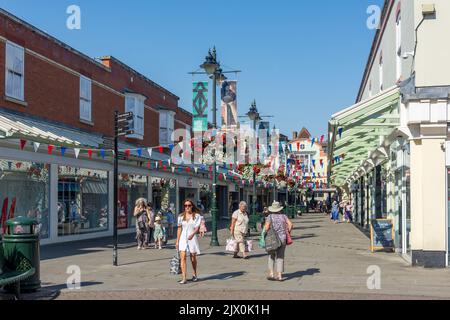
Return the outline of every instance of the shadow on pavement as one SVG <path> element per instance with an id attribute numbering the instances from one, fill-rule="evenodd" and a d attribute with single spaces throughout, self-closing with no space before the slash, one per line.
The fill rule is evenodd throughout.
<path id="1" fill-rule="evenodd" d="M 311 276 L 315 274 L 320 273 L 320 269 L 315 268 L 311 268 L 304 271 L 300 271 L 284 275 L 287 279 L 287 281 L 292 280 L 297 278 L 301 278 L 305 276 Z"/>
<path id="2" fill-rule="evenodd" d="M 108 250 L 112 250 L 112 237 L 106 237 L 104 238 L 100 238 L 89 240 L 80 241 L 42 246 L 40 250 L 40 254 L 41 260 L 47 260 L 54 259 L 71 256 L 82 255 L 92 253 L 100 252 Z M 136 246 L 135 241 L 135 234 L 128 234 L 126 235 L 119 236 L 119 244 L 118 242 L 119 249 L 124 249 L 131 248 Z"/>
<path id="3" fill-rule="evenodd" d="M 299 240 L 303 239 L 314 238 L 318 236 L 315 234 L 303 234 L 305 235 L 294 237 L 292 237 L 292 240 Z"/>
<path id="4" fill-rule="evenodd" d="M 64 289 L 68 289 L 68 288 L 67 284 L 58 284 L 60 285 L 44 286 L 43 287 L 44 290 L 59 291 Z M 81 282 L 80 287 L 81 285 L 81 288 L 93 286 L 101 285 L 104 283 L 102 282 L 93 282 L 87 281 L 89 282 Z"/>
<path id="5" fill-rule="evenodd" d="M 199 279 L 199 280 L 203 281 L 214 280 L 227 280 L 239 277 L 247 273 L 243 271 L 241 271 L 239 272 L 225 273 L 221 274 L 213 275 Z"/>

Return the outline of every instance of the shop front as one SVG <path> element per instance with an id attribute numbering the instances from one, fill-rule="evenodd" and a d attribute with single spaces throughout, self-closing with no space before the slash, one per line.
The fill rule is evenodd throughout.
<path id="1" fill-rule="evenodd" d="M 122 173 L 119 176 L 119 191 L 118 195 L 120 204 L 118 219 L 118 229 L 128 229 L 136 227 L 136 221 L 134 217 L 134 209 L 136 201 L 140 198 L 148 199 L 149 190 L 148 189 L 148 183 L 149 177 L 142 175 Z"/>
<path id="2" fill-rule="evenodd" d="M 49 171 L 50 167 L 48 163 L 43 163 L 5 159 L 0 159 L 0 189 L 1 223 L 0 234 L 6 232 L 6 220 L 19 216 L 24 216 L 37 219 L 39 223 L 40 234 L 42 239 L 47 239 L 50 235 L 49 199 L 50 187 Z"/>
<path id="3" fill-rule="evenodd" d="M 58 200 L 57 204 L 58 212 L 58 237 L 62 237 L 83 234 L 108 231 L 109 225 L 108 194 L 108 172 L 104 171 L 68 166 L 58 166 Z"/>

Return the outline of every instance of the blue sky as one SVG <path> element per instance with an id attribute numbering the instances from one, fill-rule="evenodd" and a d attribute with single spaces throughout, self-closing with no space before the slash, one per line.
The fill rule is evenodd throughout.
<path id="1" fill-rule="evenodd" d="M 179 0 L 131 0 L 125 1 L 93 0 L 0 0 L 0 7 L 14 14 L 91 57 L 113 55 L 174 93 L 180 97 L 180 106 L 190 110 L 192 103 L 192 77 L 186 73 L 196 70 L 203 61 L 209 47 L 216 45 L 220 61 L 227 68 L 243 70 L 242 74 L 228 76 L 238 80 L 238 102 L 239 114 L 244 115 L 255 98 L 261 114 L 276 116 L 272 121 L 287 135 L 306 126 L 315 137 L 326 133 L 328 120 L 333 113 L 354 103 L 375 31 L 367 29 L 366 22 L 369 16 L 366 11 L 369 5 L 382 5 L 383 0 L 323 0 L 319 1 L 291 0 L 268 1 L 264 0 L 193 1 Z M 73 4 L 80 6 L 82 15 L 81 30 L 66 29 L 67 7 Z M 200 76 L 193 80 L 206 80 Z"/>

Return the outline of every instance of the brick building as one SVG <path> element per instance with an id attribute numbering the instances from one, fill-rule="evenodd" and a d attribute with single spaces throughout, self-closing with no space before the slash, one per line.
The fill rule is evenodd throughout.
<path id="1" fill-rule="evenodd" d="M 0 197 L 1 221 L 19 215 L 24 215 L 37 218 L 40 224 L 41 236 L 43 244 L 112 235 L 113 180 L 112 169 L 112 155 L 108 142 L 113 135 L 114 110 L 125 112 L 132 111 L 134 115 L 134 135 L 121 139 L 120 150 L 131 150 L 129 157 L 120 162 L 120 186 L 119 199 L 121 204 L 119 226 L 125 232 L 133 231 L 135 223 L 132 214 L 135 199 L 142 197 L 152 200 L 157 208 L 167 201 L 179 207 L 180 197 L 193 197 L 196 201 L 202 197 L 201 192 L 210 182 L 207 173 L 194 174 L 186 170 L 156 170 L 153 166 L 169 159 L 167 149 L 161 153 L 158 147 L 172 145 L 171 134 L 174 129 L 185 128 L 191 131 L 192 115 L 178 106 L 179 97 L 112 56 L 105 56 L 95 60 L 67 45 L 7 12 L 0 9 Z M 147 148 L 155 148 L 154 153 L 147 152 Z"/>

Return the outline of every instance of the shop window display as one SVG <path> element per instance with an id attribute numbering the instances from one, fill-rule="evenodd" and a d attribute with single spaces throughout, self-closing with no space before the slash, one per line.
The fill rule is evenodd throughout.
<path id="1" fill-rule="evenodd" d="M 37 230 L 40 234 L 40 238 L 45 239 L 49 237 L 49 165 L 40 163 L 5 160 L 0 160 L 0 201 L 1 217 L 0 222 L 2 225 L 0 229 L 0 233 L 6 232 L 6 221 L 15 217 L 24 216 L 35 219 L 39 222 Z"/>
<path id="2" fill-rule="evenodd" d="M 158 178 L 152 177 L 152 184 L 153 196 L 152 196 L 154 208 L 157 211 L 164 211 L 168 209 L 171 203 L 176 204 L 177 197 L 176 192 L 177 188 L 177 181 L 174 179 L 168 179 Z"/>
<path id="3" fill-rule="evenodd" d="M 119 198 L 120 206 L 118 226 L 119 229 L 124 229 L 128 228 L 135 227 L 136 221 L 133 215 L 134 211 L 135 201 L 140 198 L 144 198 L 147 199 L 148 195 L 148 181 L 147 176 L 135 175 L 123 174 L 119 174 Z"/>
<path id="4" fill-rule="evenodd" d="M 99 232 L 108 230 L 108 173 L 105 171 L 77 168 L 66 166 L 60 166 L 58 174 L 59 175 L 58 186 L 58 236 L 65 236 Z"/>

